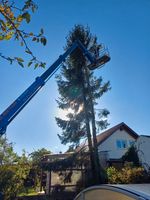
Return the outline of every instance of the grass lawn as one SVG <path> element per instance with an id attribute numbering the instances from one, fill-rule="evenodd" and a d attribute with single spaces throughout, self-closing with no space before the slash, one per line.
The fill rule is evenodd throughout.
<path id="1" fill-rule="evenodd" d="M 26 191 L 24 191 L 20 192 L 18 196 L 29 196 L 38 195 L 38 191 L 37 193 L 34 188 L 30 187 L 31 188 L 27 188 Z"/>

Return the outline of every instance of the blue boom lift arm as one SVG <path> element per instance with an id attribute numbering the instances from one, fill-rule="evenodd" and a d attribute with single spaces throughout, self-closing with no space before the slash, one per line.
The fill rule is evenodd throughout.
<path id="1" fill-rule="evenodd" d="M 90 53 L 78 39 L 63 55 L 60 55 L 58 59 L 44 72 L 41 76 L 36 78 L 34 82 L 14 101 L 0 116 L 0 136 L 4 134 L 6 131 L 6 129 L 9 124 L 28 103 L 44 85 L 48 80 L 56 71 L 59 67 L 62 62 L 65 61 L 65 58 L 72 53 L 75 49 L 80 48 L 84 54 L 90 62 L 89 69 L 92 70 L 104 64 L 110 60 L 110 58 L 108 54 L 107 53 L 102 55 L 101 57 L 97 58 Z"/>

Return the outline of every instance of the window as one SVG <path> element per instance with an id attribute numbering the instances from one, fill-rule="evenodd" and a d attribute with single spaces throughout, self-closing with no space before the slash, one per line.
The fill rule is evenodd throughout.
<path id="1" fill-rule="evenodd" d="M 127 141 L 125 140 L 117 140 L 116 143 L 118 149 L 122 149 L 127 148 Z"/>
<path id="2" fill-rule="evenodd" d="M 122 140 L 122 148 L 127 148 L 127 141 L 126 140 Z"/>
<path id="3" fill-rule="evenodd" d="M 117 140 L 116 142 L 117 146 L 117 148 L 121 148 L 121 140 Z"/>

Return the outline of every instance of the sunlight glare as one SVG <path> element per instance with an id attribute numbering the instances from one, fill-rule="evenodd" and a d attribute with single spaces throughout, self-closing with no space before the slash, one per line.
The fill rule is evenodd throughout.
<path id="1" fill-rule="evenodd" d="M 57 111 L 57 117 L 62 118 L 60 119 L 68 120 L 67 114 L 68 116 L 69 112 L 71 114 L 77 114 L 83 110 L 83 106 L 80 106 L 79 110 L 77 110 L 79 111 L 75 113 L 73 109 L 71 108 L 66 109 L 62 110 L 64 109 L 59 109 L 58 107 Z"/>

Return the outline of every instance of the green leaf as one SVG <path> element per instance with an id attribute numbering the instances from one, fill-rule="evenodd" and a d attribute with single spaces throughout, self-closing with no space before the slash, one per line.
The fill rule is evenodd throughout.
<path id="1" fill-rule="evenodd" d="M 23 18 L 20 14 L 17 18 L 17 22 L 21 22 L 23 19 Z"/>
<path id="2" fill-rule="evenodd" d="M 34 68 L 36 69 L 38 67 L 38 63 L 36 63 Z"/>
<path id="3" fill-rule="evenodd" d="M 22 14 L 22 16 L 26 21 L 28 24 L 30 21 L 31 17 L 29 13 L 27 12 L 26 12 Z"/>
<path id="4" fill-rule="evenodd" d="M 30 66 L 32 63 L 33 62 L 29 62 L 28 65 L 29 68 Z"/>
<path id="5" fill-rule="evenodd" d="M 17 61 L 20 62 L 24 62 L 24 60 L 22 58 L 16 57 Z"/>
<path id="6" fill-rule="evenodd" d="M 0 40 L 3 40 L 4 38 L 4 36 L 0 35 Z"/>
<path id="7" fill-rule="evenodd" d="M 47 42 L 46 38 L 44 37 L 43 36 L 42 41 L 43 45 L 45 46 Z"/>
<path id="8" fill-rule="evenodd" d="M 40 63 L 40 67 L 45 68 L 46 64 L 47 63 Z"/>
<path id="9" fill-rule="evenodd" d="M 25 67 L 24 66 L 22 62 L 18 62 L 18 63 L 21 67 Z"/>
<path id="10" fill-rule="evenodd" d="M 28 50 L 24 51 L 29 54 L 32 54 L 32 52 Z"/>

